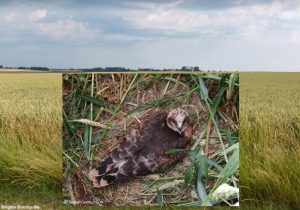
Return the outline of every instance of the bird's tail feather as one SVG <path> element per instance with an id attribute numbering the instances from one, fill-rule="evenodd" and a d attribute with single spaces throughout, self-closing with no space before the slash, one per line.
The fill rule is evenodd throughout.
<path id="1" fill-rule="evenodd" d="M 130 178 L 128 175 L 124 174 L 123 174 L 121 169 L 124 165 L 127 162 L 125 161 L 120 161 L 116 163 L 106 164 L 110 162 L 109 160 L 107 161 L 105 160 L 99 167 L 90 171 L 89 176 L 91 181 L 93 181 L 93 184 L 95 188 L 98 188 L 106 186 L 112 183 L 117 181 L 119 182 L 124 181 Z"/>

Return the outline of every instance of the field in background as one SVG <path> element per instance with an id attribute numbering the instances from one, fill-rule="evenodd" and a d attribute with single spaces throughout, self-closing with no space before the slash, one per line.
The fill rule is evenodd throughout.
<path id="1" fill-rule="evenodd" d="M 44 202 L 50 202 L 60 197 L 61 185 L 61 160 L 62 156 L 61 141 L 61 74 L 0 74 L 0 187 L 0 204 L 16 202 L 21 203 Z M 18 202 L 20 193 L 25 197 Z"/>
<path id="2" fill-rule="evenodd" d="M 278 209 L 280 205 L 293 208 L 300 205 L 300 179 L 299 117 L 300 113 L 300 73 L 240 73 L 240 130 L 241 152 L 240 156 L 241 206 L 252 206 L 256 203 L 270 209 Z M 54 203 L 58 206 L 61 202 L 59 193 L 61 190 L 61 146 L 61 74 L 24 74 L 12 75 L 0 74 L 0 174 L 0 204 L 16 202 L 26 204 L 39 201 L 45 204 Z M 26 185 L 26 180 L 38 187 L 29 190 L 30 185 Z M 21 142 L 32 138 L 36 141 L 23 144 Z M 33 179 L 30 174 L 29 166 L 34 169 Z M 45 162 L 37 161 L 45 158 L 50 161 L 44 166 Z M 49 185 L 54 185 L 53 189 L 48 190 Z M 33 168 L 45 167 L 41 170 Z M 36 171 L 43 171 L 42 175 Z M 34 178 L 38 182 L 32 182 Z M 2 187 L 5 183 L 7 188 Z M 13 170 L 17 171 L 16 176 Z"/>
<path id="3" fill-rule="evenodd" d="M 300 206 L 300 106 L 300 73 L 241 73 L 240 76 L 240 132 L 241 152 L 240 156 L 241 164 L 241 198 L 248 203 L 258 202 L 275 207 L 279 204 L 289 205 L 295 209 Z"/>
<path id="4" fill-rule="evenodd" d="M 0 68 L 0 73 L 22 73 L 35 72 L 36 74 L 37 71 L 26 69 L 6 69 Z"/>

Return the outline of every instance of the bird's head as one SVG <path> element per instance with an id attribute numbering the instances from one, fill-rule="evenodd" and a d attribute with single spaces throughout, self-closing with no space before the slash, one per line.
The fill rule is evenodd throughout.
<path id="1" fill-rule="evenodd" d="M 168 115 L 166 120 L 167 122 L 168 127 L 174 131 L 180 133 L 178 134 L 183 134 L 183 133 L 187 128 L 188 127 L 190 122 L 188 113 L 184 110 L 180 108 L 176 108 L 176 109 L 171 110 Z"/>

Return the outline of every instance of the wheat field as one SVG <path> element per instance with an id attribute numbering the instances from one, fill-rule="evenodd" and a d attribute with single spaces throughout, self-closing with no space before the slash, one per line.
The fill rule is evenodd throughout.
<path id="1" fill-rule="evenodd" d="M 272 206 L 272 203 L 284 204 L 292 208 L 300 207 L 300 101 L 300 73 L 240 73 L 240 79 L 241 86 L 240 93 L 240 131 L 241 153 L 240 157 L 241 161 L 241 189 L 242 193 L 241 197 L 248 203 L 257 202 Z"/>
<path id="2" fill-rule="evenodd" d="M 256 205 L 270 209 L 294 209 L 300 206 L 300 101 L 299 93 L 300 89 L 300 73 L 240 73 L 240 161 L 241 207 L 250 208 Z M 1 192 L 0 204 L 7 203 L 17 200 L 24 203 L 39 201 L 45 205 L 61 206 L 60 194 L 61 188 L 61 160 L 62 156 L 61 137 L 62 116 L 61 105 L 61 87 L 62 79 L 61 74 L 2 74 L 0 76 L 0 177 Z"/>
<path id="3" fill-rule="evenodd" d="M 0 172 L 0 178 L 1 192 L 0 203 L 5 202 L 15 196 L 11 187 L 17 187 L 17 192 L 30 192 L 34 191 L 39 192 L 46 187 L 46 194 L 51 191 L 59 192 L 61 187 L 61 160 L 62 156 L 61 139 L 61 74 L 36 74 L 27 73 L 23 74 L 0 74 Z M 33 196 L 39 196 L 39 193 Z M 30 202 L 32 198 L 28 200 Z"/>

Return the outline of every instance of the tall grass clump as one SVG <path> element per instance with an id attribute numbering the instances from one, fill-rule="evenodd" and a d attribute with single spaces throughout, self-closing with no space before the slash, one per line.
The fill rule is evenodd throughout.
<path id="1" fill-rule="evenodd" d="M 18 189 L 29 189 L 54 188 L 59 191 L 61 187 L 61 159 L 62 155 L 61 142 L 61 128 L 62 124 L 61 117 L 61 74 L 24 74 L 0 74 L 0 185 L 10 187 L 18 187 Z"/>
<path id="2" fill-rule="evenodd" d="M 264 203 L 271 206 L 283 204 L 291 208 L 300 207 L 300 138 L 299 134 L 300 128 L 300 99 L 299 95 L 300 89 L 300 73 L 241 73 L 240 118 L 241 158 L 241 188 L 242 192 L 241 197 L 245 203 L 256 203 L 260 204 Z"/>

